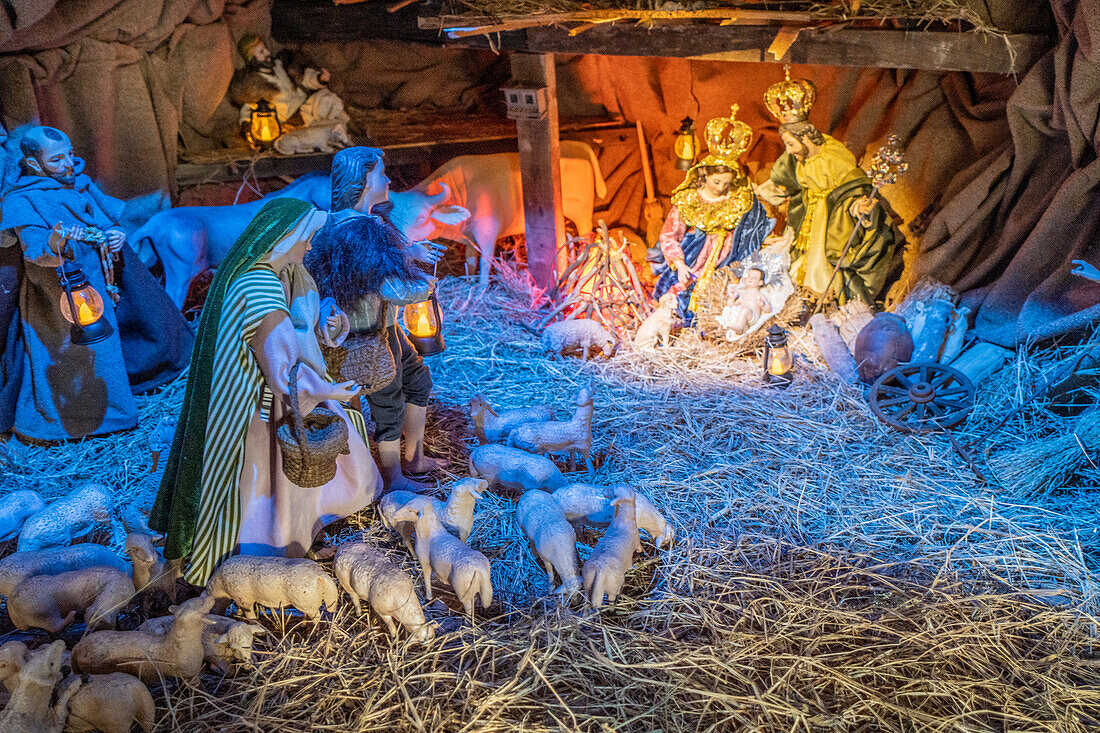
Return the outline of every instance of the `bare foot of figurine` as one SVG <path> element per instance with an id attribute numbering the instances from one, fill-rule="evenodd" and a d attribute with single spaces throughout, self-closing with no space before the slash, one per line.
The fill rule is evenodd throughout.
<path id="1" fill-rule="evenodd" d="M 431 487 L 426 483 L 421 482 L 407 476 L 403 473 L 399 473 L 390 481 L 385 482 L 385 490 L 387 493 L 393 491 L 406 491 L 414 493 L 424 493 Z"/>
<path id="2" fill-rule="evenodd" d="M 429 473 L 447 468 L 449 462 L 445 459 L 421 455 L 412 460 L 403 463 L 403 469 L 405 473 L 416 475 Z"/>

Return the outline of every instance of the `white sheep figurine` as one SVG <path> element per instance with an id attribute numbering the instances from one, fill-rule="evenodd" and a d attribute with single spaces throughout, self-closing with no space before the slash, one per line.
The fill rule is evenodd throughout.
<path id="1" fill-rule="evenodd" d="M 20 531 L 25 521 L 31 516 L 45 508 L 46 504 L 38 492 L 31 490 L 18 490 L 0 497 L 0 541 L 6 541 L 16 536 Z"/>
<path id="2" fill-rule="evenodd" d="M 0 560 L 0 595 L 9 597 L 16 587 L 28 578 L 40 575 L 54 575 L 83 568 L 98 566 L 109 566 L 128 573 L 131 565 L 104 546 L 92 543 L 82 543 L 76 545 L 61 547 L 53 547 L 41 550 L 16 552 Z"/>
<path id="3" fill-rule="evenodd" d="M 135 721 L 145 732 L 152 731 L 155 721 L 155 705 L 147 687 L 137 678 L 125 673 L 111 673 L 103 675 L 90 675 L 68 700 L 69 717 L 65 727 L 65 732 L 82 733 L 89 731 L 99 731 L 103 733 L 129 733 Z M 0 646 L 0 684 L 10 691 L 14 691 L 20 671 L 26 663 L 28 652 L 26 645 L 16 640 Z M 81 677 L 70 675 L 62 680 L 57 690 L 63 697 L 68 687 Z M 62 653 L 62 665 L 66 661 Z"/>
<path id="4" fill-rule="evenodd" d="M 539 559 L 547 573 L 550 587 L 554 587 L 555 571 L 562 582 L 555 592 L 568 596 L 580 590 L 581 582 L 576 559 L 576 536 L 573 528 L 552 496 L 541 490 L 536 489 L 526 492 L 517 503 L 516 514 L 519 525 L 530 540 L 535 554 Z"/>
<path id="5" fill-rule="evenodd" d="M 526 423 L 513 429 L 508 437 L 508 447 L 516 447 L 535 454 L 558 453 L 568 453 L 570 458 L 570 470 L 575 470 L 575 454 L 579 452 L 584 459 L 589 474 L 595 473 L 591 458 L 592 432 L 592 421 L 594 406 L 594 384 L 590 383 L 580 389 L 576 400 L 577 408 L 571 420 L 567 422 L 550 421 Z"/>
<path id="6" fill-rule="evenodd" d="M 195 680 L 201 671 L 204 658 L 202 639 L 203 628 L 210 623 L 206 616 L 213 606 L 214 598 L 199 596 L 173 608 L 174 621 L 169 631 L 164 635 L 138 631 L 97 631 L 86 636 L 73 647 L 71 660 L 74 672 L 90 674 L 120 672 L 132 674 L 147 683 L 159 681 L 162 677 L 176 677 L 186 680 Z"/>
<path id="7" fill-rule="evenodd" d="M 572 483 L 561 487 L 553 492 L 554 497 L 570 522 L 574 522 L 583 519 L 589 523 L 604 526 L 610 522 L 614 511 L 611 502 L 615 495 L 614 487 L 589 485 L 584 483 Z M 640 492 L 636 492 L 636 521 L 639 528 L 649 534 L 658 549 L 671 545 L 675 538 L 675 530 L 653 503 Z"/>
<path id="8" fill-rule="evenodd" d="M 602 607 L 605 594 L 609 603 L 613 603 L 619 594 L 627 572 L 632 566 L 634 553 L 642 551 L 635 519 L 635 492 L 627 487 L 618 487 L 611 503 L 615 508 L 611 524 L 582 567 L 583 584 L 591 604 L 595 607 Z"/>
<path id="9" fill-rule="evenodd" d="M 395 521 L 415 521 L 415 552 L 423 573 L 426 595 L 431 600 L 431 575 L 433 570 L 439 578 L 450 585 L 461 602 L 467 614 L 473 615 L 476 596 L 480 596 L 482 607 L 487 608 L 492 602 L 492 589 L 488 559 L 483 555 L 448 533 L 439 520 L 429 497 L 417 497 L 396 512 Z"/>
<path id="10" fill-rule="evenodd" d="M 480 444 L 500 442 L 506 440 L 510 431 L 522 423 L 554 420 L 553 406 L 547 405 L 538 405 L 497 412 L 483 395 L 479 394 L 469 399 L 469 408 L 476 435 Z"/>
<path id="11" fill-rule="evenodd" d="M 126 536 L 125 551 L 132 563 L 133 587 L 137 593 L 156 591 L 163 591 L 172 603 L 176 602 L 177 593 L 175 565 L 169 566 L 159 552 L 153 545 L 154 537 L 141 532 L 131 532 Z"/>
<path id="12" fill-rule="evenodd" d="M 540 340 L 542 348 L 546 351 L 564 355 L 579 353 L 583 354 L 584 361 L 588 359 L 592 351 L 602 352 L 604 356 L 609 358 L 613 356 L 618 344 L 618 338 L 594 320 L 581 318 L 555 322 L 545 327 Z"/>
<path id="13" fill-rule="evenodd" d="M 225 676 L 232 672 L 237 663 L 253 664 L 252 647 L 255 636 L 266 634 L 266 629 L 262 626 L 214 614 L 207 614 L 201 637 L 203 648 L 204 661 L 215 671 Z M 176 617 L 170 615 L 150 619 L 142 623 L 136 630 L 163 636 L 167 635 L 174 624 Z"/>
<path id="14" fill-rule="evenodd" d="M 133 582 L 128 574 L 111 567 L 92 567 L 51 575 L 41 575 L 28 578 L 17 586 L 8 599 L 8 611 L 13 624 L 21 630 L 40 628 L 55 634 L 73 622 L 77 613 L 83 613 L 88 629 L 114 628 L 119 612 L 134 595 Z"/>
<path id="15" fill-rule="evenodd" d="M 671 329 L 676 318 L 677 294 L 671 289 L 659 298 L 657 307 L 640 325 L 633 338 L 633 345 L 636 349 L 643 350 L 655 349 L 659 340 L 662 346 L 668 346 L 671 334 Z"/>
<path id="16" fill-rule="evenodd" d="M 62 733 L 67 720 L 70 700 L 82 686 L 79 679 L 65 689 L 51 706 L 55 686 L 62 680 L 61 668 L 65 647 L 64 641 L 58 640 L 49 645 L 30 652 L 16 675 L 10 699 L 0 716 L 0 731 L 7 733 Z"/>
<path id="17" fill-rule="evenodd" d="M 474 448 L 469 455 L 469 474 L 474 477 L 483 477 L 491 488 L 501 485 L 511 489 L 522 491 L 533 489 L 543 489 L 550 491 L 565 484 L 566 480 L 555 464 L 546 457 L 532 454 L 517 448 L 494 444 L 488 444 Z"/>
<path id="18" fill-rule="evenodd" d="M 112 516 L 113 501 L 111 491 L 105 485 L 89 484 L 72 491 L 65 497 L 49 504 L 43 509 L 28 518 L 21 529 L 16 547 L 20 551 L 40 550 L 44 548 L 69 545 L 75 539 L 89 534 L 99 522 L 111 523 L 112 534 L 120 533 L 119 526 Z"/>
<path id="19" fill-rule="evenodd" d="M 454 482 L 451 486 L 447 502 L 432 498 L 438 516 L 446 529 L 465 542 L 472 530 L 474 510 L 477 502 L 482 498 L 482 494 L 488 487 L 488 482 L 482 479 L 468 478 Z M 405 491 L 393 491 L 383 496 L 380 502 L 380 509 L 384 526 L 390 529 L 396 529 L 401 535 L 405 546 L 412 552 L 412 523 L 394 523 L 393 516 L 396 510 L 421 494 Z"/>
<path id="20" fill-rule="evenodd" d="M 330 614 L 336 610 L 338 593 L 335 582 L 316 562 L 303 558 L 295 558 L 237 555 L 226 560 L 217 568 L 208 582 L 203 594 L 219 601 L 219 611 L 224 610 L 223 602 L 233 600 L 248 619 L 256 619 L 255 605 L 280 609 L 290 605 L 299 610 L 308 620 L 320 616 L 322 603 Z"/>
<path id="21" fill-rule="evenodd" d="M 383 622 L 391 636 L 397 637 L 395 620 L 411 633 L 413 643 L 426 644 L 434 638 L 434 625 L 427 623 L 414 589 L 413 581 L 409 574 L 386 557 L 382 552 L 365 542 L 345 542 L 338 547 L 333 562 L 333 569 L 341 587 L 350 597 L 357 614 L 362 614 L 361 599 L 366 601 Z"/>

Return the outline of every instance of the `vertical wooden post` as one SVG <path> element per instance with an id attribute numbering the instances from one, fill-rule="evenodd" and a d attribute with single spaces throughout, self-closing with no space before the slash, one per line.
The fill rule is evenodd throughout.
<path id="1" fill-rule="evenodd" d="M 554 59 L 552 54 L 535 54 L 512 52 L 511 69 L 513 81 L 517 86 L 547 89 L 547 114 L 539 120 L 516 120 L 525 221 L 525 235 L 529 269 L 538 287 L 551 288 L 556 284 L 557 273 L 564 269 L 564 263 L 558 263 L 559 247 L 565 240 L 561 190 L 559 124 Z"/>

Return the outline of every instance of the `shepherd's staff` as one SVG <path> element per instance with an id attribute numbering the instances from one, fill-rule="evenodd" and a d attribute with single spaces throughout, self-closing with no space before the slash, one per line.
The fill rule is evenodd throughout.
<path id="1" fill-rule="evenodd" d="M 869 198 L 871 205 L 867 212 L 861 212 L 852 234 L 843 249 L 825 288 L 807 317 L 807 320 L 818 312 L 824 302 L 848 252 L 862 232 L 864 222 L 874 209 L 879 191 L 882 186 L 895 183 L 898 176 L 907 171 L 908 163 L 903 159 L 899 136 L 891 134 L 888 138 L 885 145 L 881 147 L 871 161 L 869 174 L 873 182 L 873 186 Z"/>

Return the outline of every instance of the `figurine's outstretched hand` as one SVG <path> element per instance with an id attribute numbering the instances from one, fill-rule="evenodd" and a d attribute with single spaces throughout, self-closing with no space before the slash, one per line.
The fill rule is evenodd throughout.
<path id="1" fill-rule="evenodd" d="M 340 402 L 347 402 L 360 393 L 362 387 L 355 382 L 350 380 L 345 382 L 331 384 L 329 397 L 327 398 Z"/>
<path id="2" fill-rule="evenodd" d="M 1094 266 L 1082 260 L 1073 260 L 1072 264 L 1077 266 L 1070 270 L 1070 274 L 1077 275 L 1096 282 L 1100 282 L 1100 271 Z"/>
<path id="3" fill-rule="evenodd" d="M 110 252 L 118 252 L 126 241 L 126 236 L 125 232 L 119 229 L 110 229 L 105 232 L 107 247 Z"/>
<path id="4" fill-rule="evenodd" d="M 434 265 L 438 263 L 442 258 L 446 250 L 446 246 L 432 241 L 425 240 L 414 242 L 409 245 L 409 253 L 412 258 L 425 264 Z"/>

